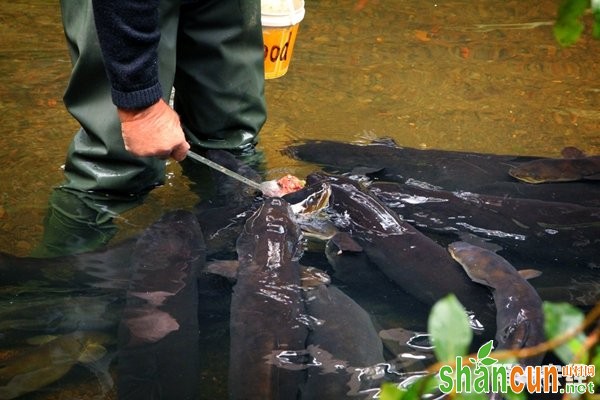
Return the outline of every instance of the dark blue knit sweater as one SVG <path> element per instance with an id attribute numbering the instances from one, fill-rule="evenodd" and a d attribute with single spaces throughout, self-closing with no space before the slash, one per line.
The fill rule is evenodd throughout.
<path id="1" fill-rule="evenodd" d="M 112 88 L 112 102 L 119 107 L 128 109 L 143 108 L 153 104 L 161 98 L 162 92 L 158 77 L 158 54 L 157 50 L 160 37 L 158 8 L 159 0 L 92 0 L 96 27 L 106 69 Z"/>

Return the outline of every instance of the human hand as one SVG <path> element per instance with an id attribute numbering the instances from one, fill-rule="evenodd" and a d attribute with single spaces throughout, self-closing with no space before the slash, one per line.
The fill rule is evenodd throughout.
<path id="1" fill-rule="evenodd" d="M 134 110 L 118 108 L 118 113 L 121 123 L 122 134 L 126 150 L 136 156 L 143 157 L 155 156 L 161 158 L 171 157 L 177 161 L 184 160 L 190 147 L 185 138 L 177 113 L 161 99 L 156 103 L 145 109 Z"/>

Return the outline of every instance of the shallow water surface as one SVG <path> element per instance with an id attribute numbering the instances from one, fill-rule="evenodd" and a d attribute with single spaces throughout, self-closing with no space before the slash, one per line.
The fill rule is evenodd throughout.
<path id="1" fill-rule="evenodd" d="M 277 177 L 287 172 L 304 175 L 315 168 L 280 155 L 281 149 L 291 142 L 307 138 L 367 142 L 378 137 L 392 137 L 399 145 L 429 149 L 443 149 L 504 154 L 558 156 L 564 146 L 575 146 L 590 154 L 600 154 L 600 92 L 596 69 L 600 42 L 591 40 L 588 31 L 574 47 L 561 49 L 552 37 L 551 28 L 557 5 L 551 0 L 530 4 L 514 1 L 502 2 L 486 1 L 472 2 L 455 0 L 450 2 L 392 2 L 368 1 L 359 11 L 353 1 L 308 2 L 289 71 L 283 78 L 267 81 L 268 118 L 259 143 L 266 155 L 268 177 Z M 1 108 L 3 112 L 0 180 L 3 184 L 0 206 L 0 249 L 26 256 L 41 236 L 41 222 L 51 187 L 61 182 L 65 151 L 77 126 L 60 102 L 68 77 L 70 65 L 62 31 L 58 4 L 17 1 L 0 5 L 2 41 L 0 45 Z M 123 221 L 123 235 L 127 236 L 166 209 L 184 207 L 198 201 L 176 164 L 171 166 L 167 185 L 155 191 L 145 206 L 128 214 Z"/>
<path id="2" fill-rule="evenodd" d="M 560 48 L 550 32 L 559 1 L 545 0 L 539 2 L 472 0 L 429 1 L 331 0 L 307 2 L 289 71 L 284 77 L 267 81 L 268 120 L 261 133 L 259 146 L 265 156 L 265 178 L 272 179 L 288 173 L 303 177 L 320 166 L 292 159 L 281 152 L 288 145 L 304 139 L 324 139 L 365 144 L 377 138 L 391 137 L 399 146 L 484 153 L 558 157 L 565 146 L 575 146 L 590 155 L 600 154 L 600 84 L 597 67 L 600 62 L 600 41 L 592 41 L 589 28 L 573 47 Z M 47 202 L 52 188 L 61 182 L 64 155 L 77 125 L 64 108 L 61 98 L 71 69 L 60 21 L 60 9 L 56 2 L 18 0 L 0 3 L 0 111 L 3 117 L 0 126 L 0 252 L 27 257 L 41 239 Z M 166 184 L 152 192 L 143 205 L 118 217 L 116 243 L 142 231 L 168 210 L 192 208 L 203 196 L 195 183 L 185 176 L 177 163 L 170 161 Z M 212 388 L 205 398 L 218 398 L 224 396 L 228 355 L 228 309 L 220 296 L 200 310 L 211 324 L 200 328 L 203 339 L 200 347 L 206 361 L 201 368 L 199 384 Z M 387 324 L 416 330 L 425 329 L 427 309 L 404 294 L 389 295 L 404 302 L 396 307 L 412 311 L 394 314 L 389 304 L 369 304 L 369 313 L 384 317 Z M 47 391 L 26 398 L 56 399 L 66 392 L 83 399 L 102 393 L 96 376 L 81 367 Z M 303 261 L 318 264 L 325 261 L 309 251 Z M 367 288 L 354 296 L 366 298 L 379 288 Z M 13 354 L 13 349 L 1 347 L 2 359 Z M 115 392 L 110 390 L 99 397 L 116 398 Z M 590 279 L 592 291 L 598 279 Z"/>

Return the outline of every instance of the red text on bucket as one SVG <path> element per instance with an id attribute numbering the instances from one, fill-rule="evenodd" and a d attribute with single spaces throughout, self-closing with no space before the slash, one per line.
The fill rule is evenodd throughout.
<path id="1" fill-rule="evenodd" d="M 292 36 L 292 32 L 290 31 L 287 41 L 286 41 L 281 48 L 278 44 L 274 44 L 270 47 L 264 44 L 264 59 L 267 60 L 267 57 L 272 63 L 278 60 L 282 61 L 287 60 L 288 50 Z"/>

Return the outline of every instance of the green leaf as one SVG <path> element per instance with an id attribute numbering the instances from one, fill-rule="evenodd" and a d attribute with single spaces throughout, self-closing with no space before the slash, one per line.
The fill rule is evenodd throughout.
<path id="1" fill-rule="evenodd" d="M 563 334 L 568 331 L 573 329 L 581 325 L 584 319 L 584 315 L 580 310 L 568 303 L 556 303 L 544 302 L 543 306 L 545 319 L 545 332 L 547 339 L 552 339 Z M 580 354 L 585 340 L 585 335 L 579 333 L 566 343 L 554 349 L 555 354 L 566 364 L 576 361 L 585 364 L 586 360 L 574 360 L 576 354 Z"/>
<path id="2" fill-rule="evenodd" d="M 381 388 L 380 397 L 381 400 L 420 400 L 424 394 L 431 393 L 439 393 L 439 382 L 435 375 L 428 375 L 417 379 L 406 388 L 401 389 L 390 383 L 383 383 Z"/>
<path id="3" fill-rule="evenodd" d="M 592 32 L 592 36 L 596 39 L 600 39 L 600 9 L 598 9 L 593 11 L 593 19 Z"/>
<path id="4" fill-rule="evenodd" d="M 406 396 L 403 400 L 411 399 L 418 400 L 422 399 L 426 393 L 427 394 L 439 393 L 439 385 L 440 383 L 437 378 L 433 375 L 428 375 L 419 378 L 412 383 L 407 389 Z"/>
<path id="5" fill-rule="evenodd" d="M 454 362 L 456 356 L 462 356 L 466 354 L 472 339 L 472 331 L 465 310 L 454 295 L 450 294 L 437 302 L 432 308 L 428 321 L 428 331 L 432 336 L 434 347 L 434 352 L 438 360 L 442 362 L 450 361 Z"/>
<path id="6" fill-rule="evenodd" d="M 584 27 L 582 23 L 578 21 L 567 20 L 561 22 L 557 21 L 553 28 L 553 33 L 555 38 L 561 46 L 566 47 L 571 45 L 577 42 L 583 31 Z"/>
<path id="7" fill-rule="evenodd" d="M 493 346 L 493 340 L 489 340 L 489 341 L 482 345 L 479 349 L 477 354 L 477 358 L 481 360 L 487 357 L 488 357 L 492 350 Z"/>
<path id="8" fill-rule="evenodd" d="M 558 15 L 553 30 L 554 36 L 561 46 L 568 46 L 576 42 L 583 31 L 584 26 L 581 20 L 585 11 L 590 5 L 589 0 L 563 0 L 558 10 Z"/>
<path id="9" fill-rule="evenodd" d="M 381 387 L 380 398 L 382 400 L 405 400 L 408 399 L 404 396 L 406 392 L 399 389 L 394 385 L 390 383 L 383 383 Z"/>
<path id="10" fill-rule="evenodd" d="M 563 0 L 560 5 L 558 11 L 558 18 L 565 18 L 572 19 L 579 18 L 583 15 L 587 8 L 591 7 L 590 0 Z"/>

